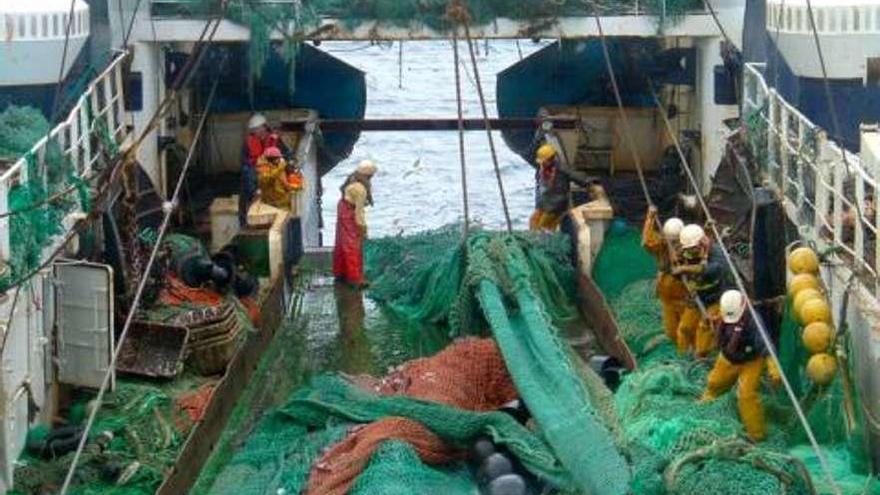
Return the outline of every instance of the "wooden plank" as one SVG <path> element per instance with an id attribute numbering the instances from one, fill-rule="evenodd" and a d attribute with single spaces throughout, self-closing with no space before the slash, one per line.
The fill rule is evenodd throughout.
<path id="1" fill-rule="evenodd" d="M 160 495 L 177 495 L 187 493 L 198 478 L 202 468 L 213 451 L 240 396 L 249 382 L 264 352 L 272 340 L 284 317 L 283 297 L 284 285 L 283 279 L 279 278 L 273 282 L 272 287 L 261 307 L 262 317 L 259 328 L 259 332 L 249 335 L 247 341 L 237 352 L 228 366 L 225 375 L 218 384 L 202 419 L 192 430 L 170 473 L 155 494 Z"/>
<path id="2" fill-rule="evenodd" d="M 637 368 L 637 360 L 620 334 L 619 327 L 613 312 L 604 296 L 592 279 L 580 273 L 578 279 L 578 300 L 579 309 L 587 321 L 591 323 L 597 341 L 605 353 L 619 360 L 627 369 L 631 371 Z"/>

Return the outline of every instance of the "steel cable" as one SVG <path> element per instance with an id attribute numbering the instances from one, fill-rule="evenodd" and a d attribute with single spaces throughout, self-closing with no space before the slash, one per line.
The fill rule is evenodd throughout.
<path id="1" fill-rule="evenodd" d="M 754 306 L 729 252 L 724 245 L 722 237 L 710 212 L 700 189 L 699 184 L 690 168 L 685 154 L 669 120 L 668 116 L 653 87 L 648 85 L 669 134 L 672 139 L 680 159 L 680 164 L 692 185 L 699 204 L 707 218 L 707 226 L 712 233 L 739 290 L 744 296 L 747 308 L 774 363 L 781 369 L 781 364 L 769 334 Z M 781 373 L 783 385 L 816 455 L 834 493 L 840 493 L 829 464 L 802 409 L 790 383 L 785 375 Z M 606 38 L 602 29 L 599 13 L 594 10 L 595 18 L 613 87 L 620 112 L 625 112 L 608 52 Z M 643 180 L 640 160 L 636 160 L 639 177 Z M 650 196 L 646 184 L 642 182 L 646 196 L 646 200 L 650 202 Z M 629 128 L 625 123 L 625 132 L 629 134 Z M 632 153 L 636 155 L 635 149 L 631 148 Z M 632 147 L 631 138 L 627 140 Z"/>
<path id="2" fill-rule="evenodd" d="M 144 269 L 114 351 L 98 392 L 95 401 L 97 405 L 91 411 L 86 422 L 85 427 L 65 478 L 60 494 L 65 495 L 69 489 L 80 458 L 88 441 L 89 433 L 94 425 L 97 414 L 102 405 L 103 398 L 108 388 L 122 348 L 136 313 L 151 272 L 161 247 L 163 238 L 168 228 L 189 169 L 203 130 L 208 118 L 213 101 L 220 79 L 216 78 L 205 106 L 204 113 L 195 133 L 171 199 L 163 205 L 164 215 L 162 222 L 159 227 L 157 237 L 152 247 L 150 256 Z"/>

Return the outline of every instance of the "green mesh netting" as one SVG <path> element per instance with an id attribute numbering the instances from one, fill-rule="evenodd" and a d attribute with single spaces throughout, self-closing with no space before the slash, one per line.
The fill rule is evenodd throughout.
<path id="1" fill-rule="evenodd" d="M 0 114 L 0 160 L 14 162 L 32 148 L 34 144 L 45 136 L 49 129 L 49 123 L 39 109 L 29 107 L 10 106 Z"/>
<path id="2" fill-rule="evenodd" d="M 87 212 L 90 208 L 91 192 L 87 183 L 80 177 L 59 146 L 56 138 L 50 138 L 41 157 L 32 153 L 31 149 L 38 141 L 46 136 L 48 124 L 39 111 L 33 108 L 11 106 L 0 115 L 0 161 L 16 162 L 21 156 L 25 158 L 23 177 L 27 178 L 9 189 L 8 198 L 10 239 L 13 239 L 8 267 L 0 273 L 0 290 L 4 291 L 30 276 L 45 260 L 43 249 L 62 231 L 61 220 L 77 207 Z"/>
<path id="3" fill-rule="evenodd" d="M 626 377 L 615 396 L 615 405 L 623 438 L 634 470 L 632 491 L 637 494 L 681 493 L 729 494 L 744 493 L 833 493 L 783 391 L 764 386 L 763 398 L 770 436 L 767 442 L 754 446 L 742 441 L 742 428 L 737 412 L 735 391 L 708 403 L 698 403 L 711 363 L 700 363 L 678 358 L 663 332 L 659 305 L 654 292 L 654 273 L 649 267 L 650 256 L 641 248 L 638 232 L 633 229 L 614 228 L 610 230 L 596 264 L 594 279 L 606 295 L 617 318 L 623 336 L 639 360 L 639 370 Z M 839 488 L 846 494 L 875 493 L 878 481 L 865 474 L 865 454 L 858 431 L 847 432 L 841 413 L 842 393 L 840 379 L 821 391 L 808 385 L 803 369 L 807 357 L 800 343 L 800 327 L 791 319 L 789 307 L 782 326 L 779 352 L 783 369 L 801 395 L 811 426 L 826 449 Z"/>
<path id="4" fill-rule="evenodd" d="M 570 244 L 566 237 L 524 234 L 502 235 L 483 232 L 472 233 L 464 247 L 459 245 L 460 230 L 448 228 L 441 232 L 400 239 L 380 240 L 375 248 L 387 260 L 403 260 L 386 266 L 387 271 L 371 274 L 375 293 L 394 308 L 416 318 L 426 315 L 436 318 L 446 317 L 453 329 L 459 328 L 462 317 L 472 315 L 475 299 L 497 342 L 516 386 L 556 454 L 575 479 L 576 486 L 589 493 L 624 493 L 629 478 L 628 467 L 618 451 L 611 433 L 601 419 L 601 412 L 590 402 L 587 387 L 576 371 L 557 330 L 578 316 L 571 299 L 575 293 L 574 270 L 569 254 Z M 441 283 L 432 283 L 432 277 L 443 278 Z"/>
<path id="5" fill-rule="evenodd" d="M 106 395 L 92 431 L 92 440 L 109 431 L 113 438 L 104 451 L 94 444 L 89 445 L 82 456 L 69 493 L 79 495 L 144 495 L 154 493 L 174 463 L 190 429 L 194 423 L 176 407 L 173 397 L 197 390 L 203 381 L 196 377 L 184 377 L 173 384 L 159 385 L 147 382 L 120 380 L 115 391 Z M 63 481 L 73 457 L 72 453 L 53 460 L 46 460 L 26 454 L 20 459 L 14 474 L 15 489 L 13 493 L 31 495 L 57 492 Z M 71 422 L 84 422 L 86 404 L 93 396 L 81 397 L 71 409 Z"/>

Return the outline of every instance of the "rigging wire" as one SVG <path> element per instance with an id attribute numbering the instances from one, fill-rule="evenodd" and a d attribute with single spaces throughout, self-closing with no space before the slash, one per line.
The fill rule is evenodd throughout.
<path id="1" fill-rule="evenodd" d="M 471 37 L 467 18 L 463 17 L 460 22 L 464 29 L 465 36 L 470 54 L 476 86 L 480 102 L 492 160 L 500 195 L 508 233 L 512 233 L 513 229 L 512 223 L 501 173 L 490 122 L 488 112 L 485 96 L 482 87 L 474 43 Z"/>
<path id="2" fill-rule="evenodd" d="M 204 112 L 195 133 L 171 199 L 163 205 L 164 216 L 157 233 L 148 262 L 145 266 L 130 308 L 109 364 L 95 399 L 96 405 L 90 412 L 83 432 L 64 481 L 60 494 L 65 495 L 69 489 L 80 457 L 88 441 L 88 437 L 97 415 L 102 405 L 103 398 L 110 384 L 119 356 L 140 303 L 145 288 L 161 247 L 164 236 L 169 226 L 188 172 L 203 130 L 207 121 L 220 78 L 216 78 L 207 101 Z"/>
<path id="3" fill-rule="evenodd" d="M 463 236 L 466 242 L 469 232 L 469 220 L 470 222 L 468 191 L 467 184 L 465 146 L 463 104 L 461 86 L 461 68 L 459 62 L 459 53 L 457 29 L 453 34 L 453 48 L 455 72 L 456 97 L 458 121 L 458 133 L 461 183 L 464 221 L 463 222 Z"/>
<path id="4" fill-rule="evenodd" d="M 760 316 L 757 312 L 749 296 L 742 279 L 726 246 L 702 194 L 697 180 L 689 166 L 687 159 L 680 142 L 672 127 L 665 109 L 659 99 L 653 87 L 649 82 L 649 88 L 663 120 L 667 131 L 672 139 L 680 159 L 680 164 L 692 185 L 699 204 L 707 218 L 707 226 L 714 238 L 734 279 L 735 284 L 740 292 L 744 295 L 747 308 L 753 320 L 773 362 L 781 369 L 781 364 L 771 339 Z M 817 441 L 813 431 L 786 376 L 780 373 L 784 387 L 822 468 L 823 473 L 827 478 L 834 493 L 840 493 L 829 464 Z M 607 40 L 602 29 L 600 17 L 598 11 L 594 10 L 595 17 L 607 64 L 612 82 L 616 80 L 607 50 Z M 619 109 L 623 112 L 622 101 L 617 84 L 612 83 Z M 641 162 L 637 160 L 636 165 L 642 179 Z M 647 188 L 645 188 L 646 200 L 651 201 Z M 629 134 L 629 128 L 625 124 L 625 133 Z M 635 156 L 635 148 L 630 149 Z M 632 141 L 627 139 L 631 146 Z"/>
<path id="5" fill-rule="evenodd" d="M 782 366 L 772 341 L 763 321 L 754 306 L 729 252 L 724 243 L 721 235 L 698 186 L 698 182 L 687 164 L 687 160 L 678 138 L 675 134 L 664 108 L 653 87 L 649 85 L 654 100 L 659 110 L 668 133 L 672 139 L 684 170 L 689 180 L 695 189 L 695 194 L 699 203 L 707 218 L 707 225 L 720 249 L 731 272 L 738 290 L 744 295 L 748 311 L 755 323 L 761 338 L 773 362 L 781 370 Z M 800 421 L 822 468 L 823 473 L 827 478 L 834 493 L 840 493 L 829 464 L 821 448 L 793 389 L 788 379 L 784 373 L 780 373 L 785 390 Z"/>
<path id="6" fill-rule="evenodd" d="M 131 16 L 125 35 L 124 35 L 121 47 L 124 50 L 128 43 L 130 35 L 131 35 L 134 25 L 142 0 L 137 0 L 137 2 Z"/>

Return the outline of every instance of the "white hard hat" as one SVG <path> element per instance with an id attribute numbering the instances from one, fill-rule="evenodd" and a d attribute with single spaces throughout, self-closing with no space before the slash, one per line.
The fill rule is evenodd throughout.
<path id="1" fill-rule="evenodd" d="M 371 176 L 375 174 L 377 170 L 377 168 L 374 162 L 368 159 L 360 162 L 355 171 L 363 175 Z"/>
<path id="2" fill-rule="evenodd" d="M 679 240 L 680 234 L 684 227 L 684 224 L 682 220 L 676 217 L 674 217 L 669 219 L 664 223 L 663 228 L 663 234 L 666 239 L 671 241 L 675 241 Z"/>
<path id="3" fill-rule="evenodd" d="M 248 124 L 248 130 L 256 130 L 262 127 L 267 125 L 268 122 L 265 116 L 259 113 L 256 113 L 249 119 Z"/>
<path id="4" fill-rule="evenodd" d="M 743 294 L 738 290 L 729 290 L 724 292 L 720 300 L 720 308 L 722 320 L 726 323 L 736 323 L 741 319 L 746 309 L 746 300 Z"/>
<path id="5" fill-rule="evenodd" d="M 702 227 L 696 224 L 691 224 L 684 227 L 681 231 L 679 237 L 680 244 L 683 249 L 687 249 L 697 247 L 705 237 L 705 233 Z"/>

